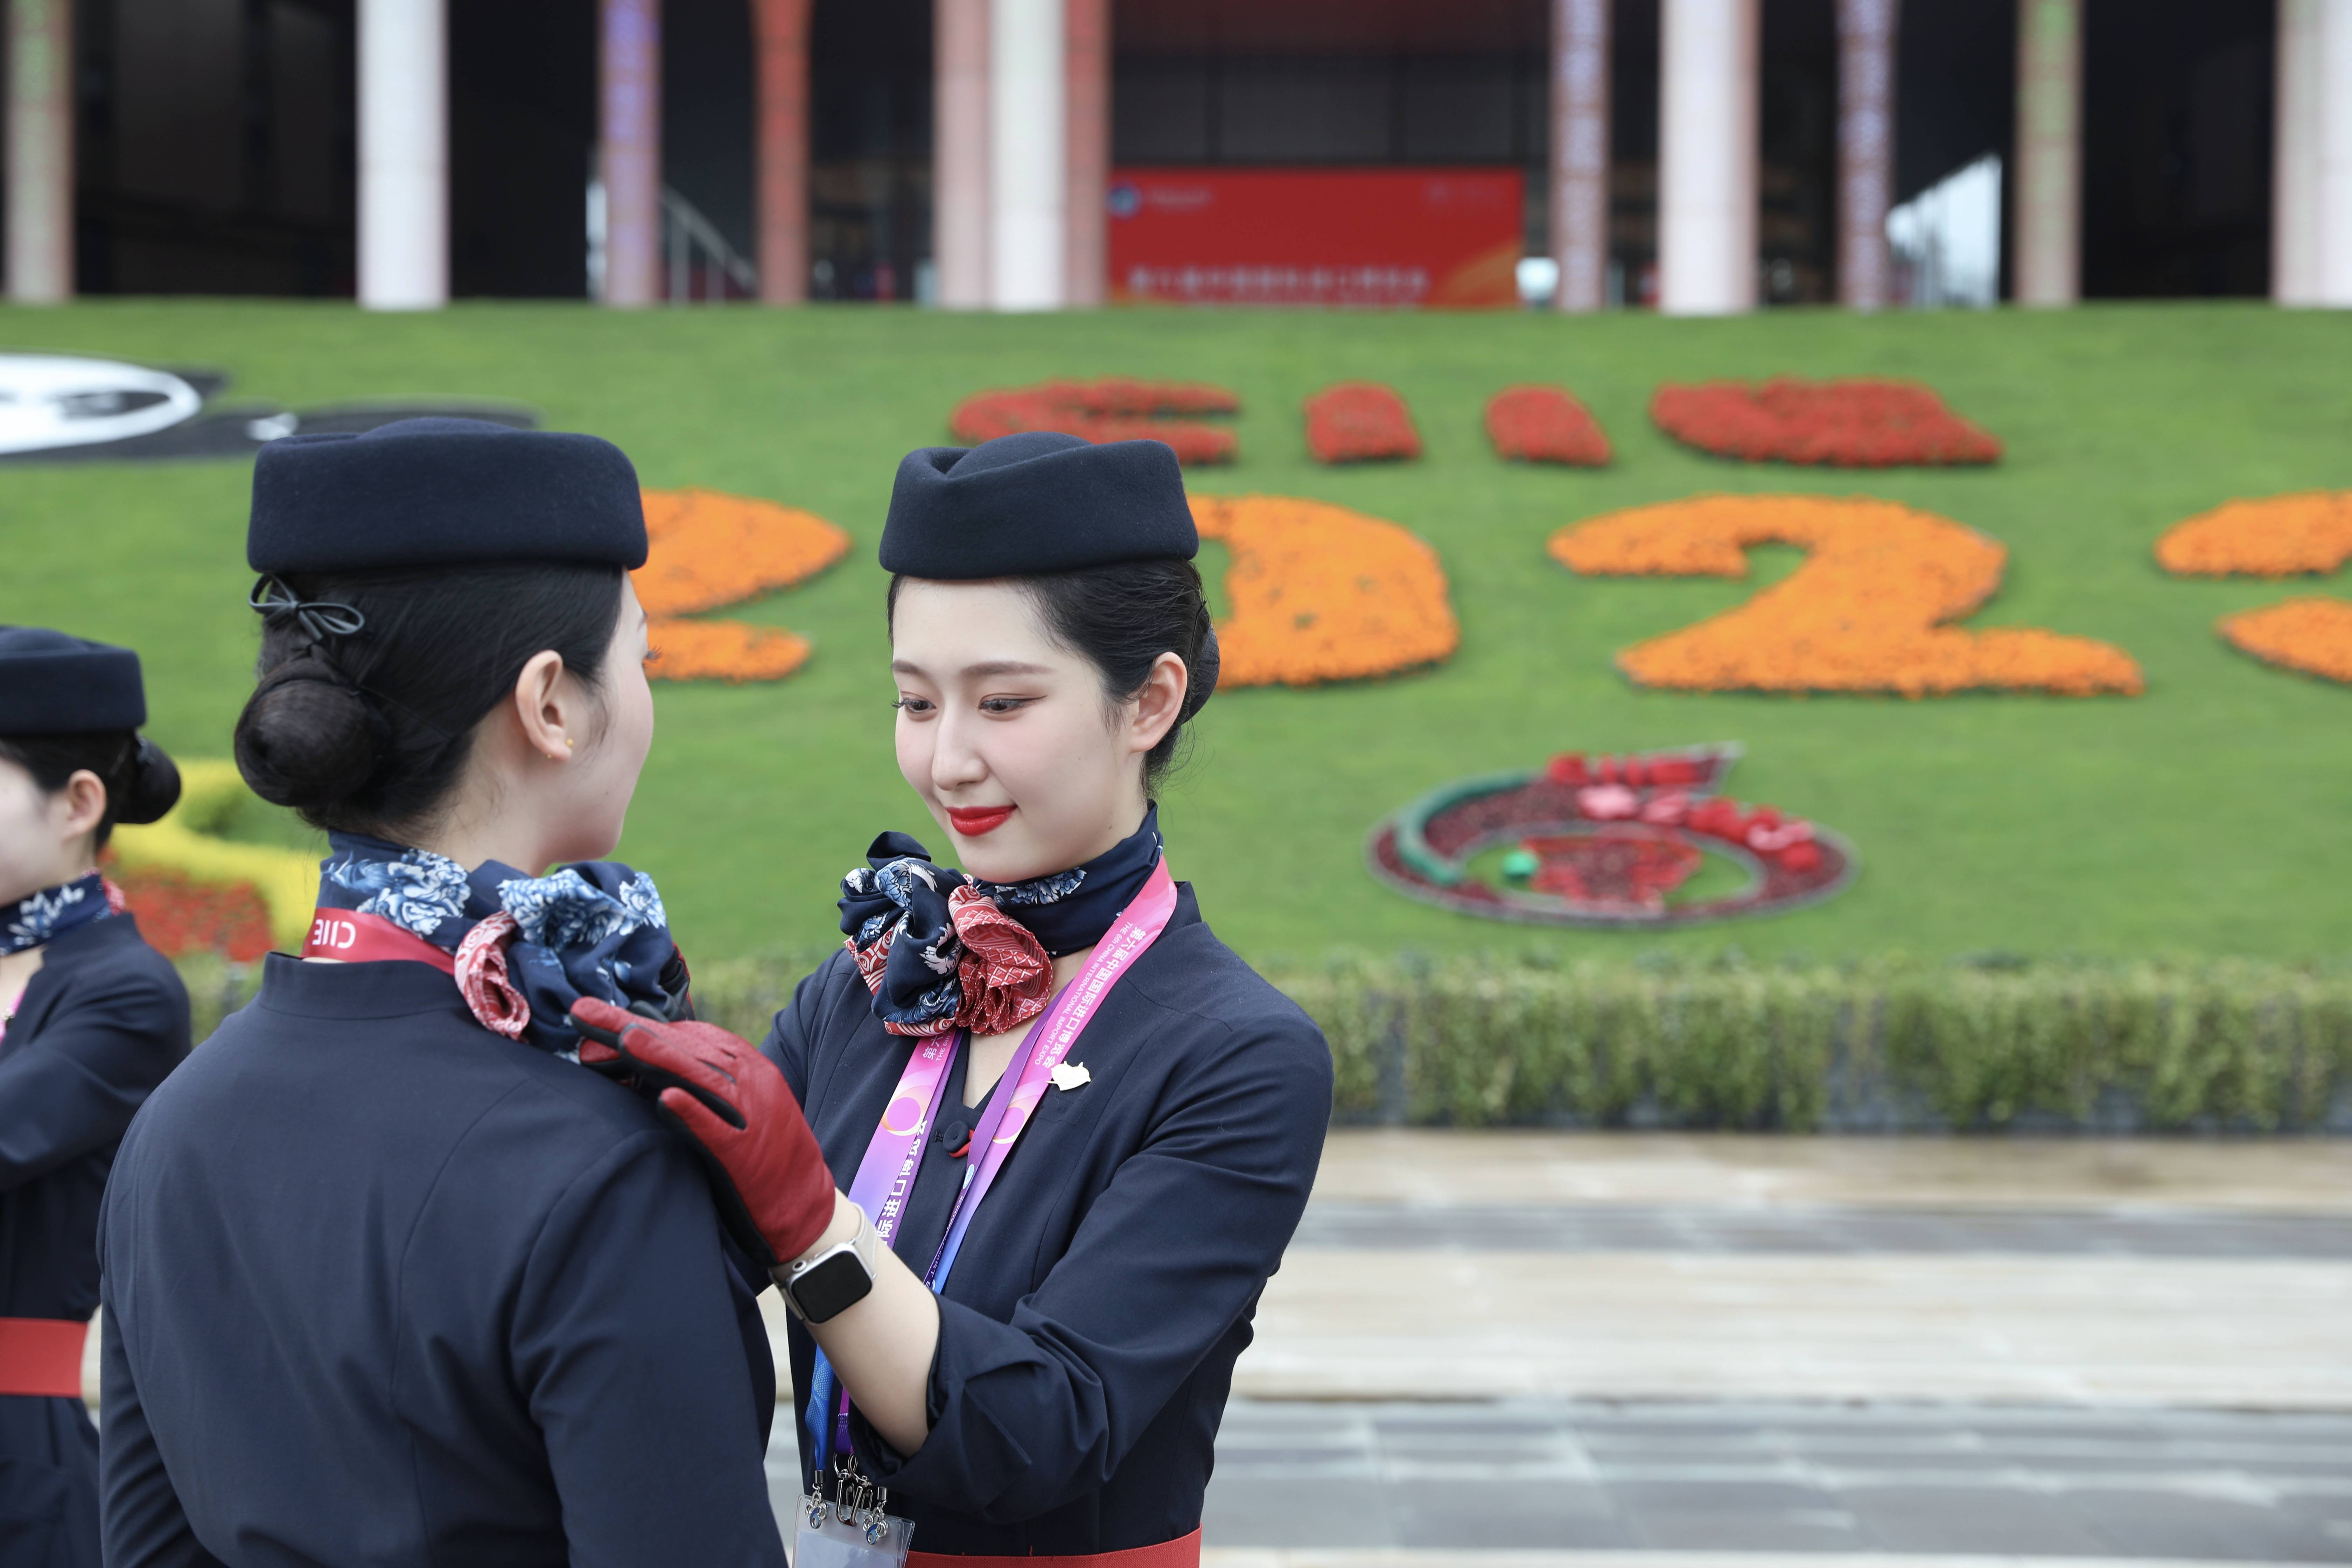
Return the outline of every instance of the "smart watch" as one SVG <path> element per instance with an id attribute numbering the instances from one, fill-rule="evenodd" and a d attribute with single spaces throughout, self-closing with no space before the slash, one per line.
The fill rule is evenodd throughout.
<path id="1" fill-rule="evenodd" d="M 876 1236 L 862 1208 L 855 1205 L 858 1226 L 851 1237 L 814 1257 L 794 1263 L 779 1282 L 780 1290 L 791 1310 L 806 1323 L 823 1323 L 866 1298 L 874 1288 Z"/>

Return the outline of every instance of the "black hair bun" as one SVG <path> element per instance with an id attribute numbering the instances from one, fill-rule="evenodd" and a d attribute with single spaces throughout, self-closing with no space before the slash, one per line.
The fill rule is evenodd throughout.
<path id="1" fill-rule="evenodd" d="M 382 723 L 357 689 L 318 656 L 288 660 L 262 679 L 240 716 L 234 733 L 234 757 L 246 782 L 261 799 L 310 816 L 335 808 L 363 791 L 374 777 L 383 752 Z"/>
<path id="2" fill-rule="evenodd" d="M 119 805 L 115 820 L 125 824 L 142 825 L 158 821 L 176 805 L 183 792 L 179 770 L 167 753 L 151 740 L 142 736 L 137 741 L 127 799 Z"/>
<path id="3" fill-rule="evenodd" d="M 1213 627 L 1204 636 L 1198 657 L 1189 673 L 1190 678 L 1187 693 L 1180 712 L 1180 722 L 1191 720 L 1207 704 L 1216 687 L 1220 670 L 1220 651 L 1215 631 Z"/>

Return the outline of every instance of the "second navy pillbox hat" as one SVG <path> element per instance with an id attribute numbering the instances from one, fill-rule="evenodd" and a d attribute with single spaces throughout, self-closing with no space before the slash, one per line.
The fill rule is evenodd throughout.
<path id="1" fill-rule="evenodd" d="M 588 435 L 520 430 L 457 416 L 400 420 L 361 434 L 294 435 L 268 443 L 257 454 L 247 552 L 251 567 L 267 574 L 378 570 L 509 561 L 563 561 L 640 567 L 647 557 L 647 541 L 636 474 L 627 457 L 608 441 Z"/>
<path id="2" fill-rule="evenodd" d="M 971 448 L 935 447 L 910 452 L 899 464 L 880 548 L 880 563 L 890 572 L 935 580 L 975 580 L 1038 574 L 1135 561 L 1195 557 L 1199 541 L 1174 451 L 1163 442 L 1141 439 L 1097 444 L 1055 432 L 1026 432 L 1000 437 Z"/>
<path id="3" fill-rule="evenodd" d="M 131 649 L 86 640 L 46 628 L 0 626 L 0 735 L 28 736 L 100 733 L 138 729 L 147 721 L 141 663 Z"/>

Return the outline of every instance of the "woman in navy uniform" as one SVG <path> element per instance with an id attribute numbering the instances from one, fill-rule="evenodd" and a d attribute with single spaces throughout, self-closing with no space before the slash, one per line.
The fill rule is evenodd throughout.
<path id="1" fill-rule="evenodd" d="M 933 865 L 915 839 L 886 833 L 844 885 L 845 951 L 801 984 L 761 1049 L 782 1076 L 710 1026 L 649 1024 L 588 1002 L 577 1013 L 609 1047 L 590 1053 L 642 1072 L 732 1180 L 745 1213 L 778 1231 L 823 1208 L 830 1223 L 805 1251 L 771 1237 L 788 1300 L 803 1478 L 816 1491 L 799 1527 L 805 1544 L 816 1519 L 911 1528 L 914 1560 L 1083 1558 L 1127 1568 L 1193 1564 L 1214 1437 L 1257 1300 L 1304 1210 L 1328 1118 L 1332 1065 L 1316 1026 L 1215 938 L 1190 886 L 1171 881 L 1150 793 L 1214 682 L 1215 641 L 1192 560 L 1198 542 L 1172 452 L 1148 440 L 1092 447 L 1066 436 L 1030 434 L 910 455 L 900 468 L 880 552 L 889 571 L 898 764 L 970 876 Z"/>
<path id="2" fill-rule="evenodd" d="M 99 1296 L 97 1213 L 118 1142 L 143 1100 L 189 1049 L 190 1024 L 186 992 L 172 965 L 146 943 L 97 866 L 115 824 L 153 822 L 177 801 L 180 779 L 168 756 L 136 732 L 147 715 L 136 653 L 34 627 L 0 627 L 0 1560 L 15 1568 L 95 1568 L 99 1563 L 98 1436 L 81 1399 L 82 1342 Z"/>
<path id="3" fill-rule="evenodd" d="M 762 1471 L 773 1374 L 751 1287 L 730 1258 L 698 1160 L 633 1093 L 581 1067 L 564 1010 L 579 995 L 677 1016 L 686 979 L 651 880 L 607 862 L 653 734 L 644 617 L 625 574 L 647 554 L 638 488 L 626 458 L 595 438 L 438 418 L 272 443 L 257 456 L 248 551 L 263 626 L 257 687 L 236 725 L 236 760 L 253 789 L 330 831 L 317 915 L 302 958 L 271 954 L 259 990 L 150 1101 L 126 1137 L 102 1214 L 104 1534 L 109 1564 L 741 1565 L 785 1562 Z"/>

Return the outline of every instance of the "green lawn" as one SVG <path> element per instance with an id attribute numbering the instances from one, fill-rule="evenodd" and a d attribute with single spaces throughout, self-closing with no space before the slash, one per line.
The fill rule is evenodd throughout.
<path id="1" fill-rule="evenodd" d="M 831 517 L 857 539 L 854 557 L 809 585 L 735 613 L 812 636 L 817 652 L 799 677 L 774 687 L 659 687 L 661 732 L 621 854 L 656 875 L 690 952 L 713 957 L 830 940 L 835 880 L 880 827 L 934 834 L 892 766 L 877 539 L 897 457 L 945 437 L 946 412 L 967 391 L 1055 376 L 1114 374 L 1217 381 L 1242 395 L 1241 462 L 1194 475 L 1202 490 L 1313 495 L 1402 522 L 1442 552 L 1465 631 L 1460 655 L 1437 670 L 1353 688 L 1221 693 L 1164 807 L 1174 860 L 1222 933 L 1253 957 L 1310 957 L 1332 947 L 1632 952 L 1659 938 L 1498 927 L 1412 904 L 1369 879 L 1360 845 L 1376 818 L 1449 777 L 1536 763 L 1550 752 L 1742 741 L 1734 792 L 1820 819 L 1859 846 L 1864 875 L 1843 898 L 1793 915 L 1680 933 L 1671 945 L 1828 957 L 1890 950 L 2318 954 L 2352 947 L 2352 836 L 2341 826 L 2352 764 L 2352 692 L 2261 667 L 2215 639 L 2214 618 L 2309 586 L 2178 581 L 2156 570 L 2149 545 L 2168 523 L 2231 497 L 2352 484 L 2352 316 L 2242 307 L 2093 308 L 2057 315 L 1775 313 L 1720 323 L 1607 316 L 1129 313 L 977 319 L 859 308 L 606 313 L 577 307 L 480 306 L 406 318 L 310 305 L 139 302 L 0 315 L 0 343 L 230 370 L 236 394 L 300 403 L 442 393 L 519 399 L 624 446 L 650 486 L 699 485 L 774 498 Z M 1612 651 L 1739 601 L 1754 584 L 1577 580 L 1543 554 L 1549 533 L 1580 516 L 1711 490 L 1865 491 L 1948 515 L 2008 542 L 2008 582 L 1974 626 L 2032 625 L 2116 641 L 2147 668 L 2145 698 L 1779 699 L 1634 692 L 1611 668 Z M 36 621 L 136 646 L 146 658 L 157 738 L 184 755 L 220 755 L 248 683 L 254 630 L 242 558 L 247 468 L 223 463 L 0 469 L 0 622 Z M 1672 447 L 1646 423 L 1645 400 L 1659 380 L 1780 373 L 1916 376 L 2008 443 L 1993 469 L 1850 474 L 1721 464 Z M 1565 383 L 1594 408 L 1619 452 L 1604 473 L 1540 471 L 1496 460 L 1479 422 L 1492 391 L 1528 379 Z M 1328 382 L 1361 376 L 1396 384 L 1420 421 L 1428 455 L 1413 466 L 1325 470 L 1305 456 L 1298 402 Z"/>

